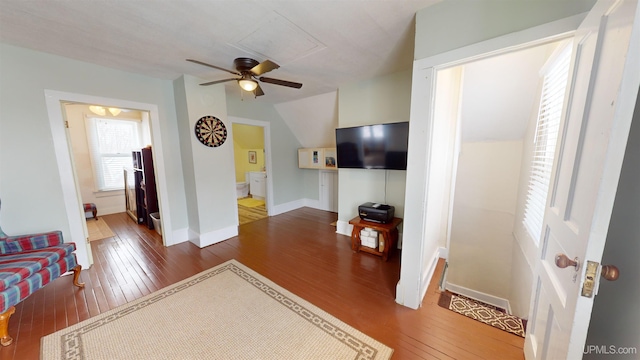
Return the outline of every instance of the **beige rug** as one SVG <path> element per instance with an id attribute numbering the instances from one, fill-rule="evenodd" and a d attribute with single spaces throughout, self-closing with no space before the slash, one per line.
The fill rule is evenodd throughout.
<path id="1" fill-rule="evenodd" d="M 89 241 L 99 240 L 115 236 L 115 235 L 106 223 L 102 218 L 98 218 L 98 220 L 91 218 L 86 220 L 89 237 Z"/>
<path id="2" fill-rule="evenodd" d="M 234 260 L 225 263 L 132 302 L 42 338 L 41 343 L 41 359 L 277 359 L 389 359 L 393 350 L 360 332 Z"/>

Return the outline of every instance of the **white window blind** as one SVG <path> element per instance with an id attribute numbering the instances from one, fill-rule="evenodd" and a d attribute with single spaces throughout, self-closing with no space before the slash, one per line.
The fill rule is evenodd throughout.
<path id="1" fill-rule="evenodd" d="M 99 191 L 105 191 L 123 189 L 124 184 L 123 167 L 132 167 L 132 150 L 141 148 L 141 140 L 140 121 L 98 118 L 89 118 L 87 125 L 87 132 L 91 158 L 96 188 Z"/>
<path id="2" fill-rule="evenodd" d="M 568 43 L 550 61 L 543 69 L 543 84 L 537 122 L 529 181 L 523 222 L 526 228 L 537 244 L 540 240 L 543 224 L 543 220 L 554 159 L 562 111 L 570 64 L 571 52 L 571 47 Z"/>

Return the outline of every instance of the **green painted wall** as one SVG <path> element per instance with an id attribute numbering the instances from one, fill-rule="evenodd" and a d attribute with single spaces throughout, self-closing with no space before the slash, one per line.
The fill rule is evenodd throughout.
<path id="1" fill-rule="evenodd" d="M 298 168 L 297 150 L 301 145 L 272 105 L 250 100 L 243 101 L 238 99 L 234 99 L 227 97 L 227 110 L 229 116 L 234 116 L 248 119 L 266 121 L 270 122 L 271 136 L 272 160 L 273 204 L 278 205 L 298 200 L 304 197 L 303 171 Z"/>
<path id="2" fill-rule="evenodd" d="M 339 127 L 344 127 L 409 121 L 410 115 L 411 81 L 411 71 L 405 71 L 339 87 Z M 395 206 L 395 215 L 403 218 L 406 175 L 406 171 L 398 170 L 350 169 L 339 169 L 339 204 L 338 208 L 339 220 L 348 221 L 357 215 L 357 208 L 361 203 L 372 202 L 384 203 Z"/>
<path id="3" fill-rule="evenodd" d="M 0 222 L 7 233 L 20 234 L 56 229 L 61 229 L 66 236 L 65 240 L 80 241 L 84 239 L 69 239 L 69 228 L 53 145 L 53 140 L 45 102 L 44 89 L 154 104 L 158 105 L 164 154 L 172 225 L 173 229 L 187 228 L 187 220 L 182 170 L 172 85 L 171 81 L 156 79 L 0 43 L 0 195 L 3 204 Z"/>

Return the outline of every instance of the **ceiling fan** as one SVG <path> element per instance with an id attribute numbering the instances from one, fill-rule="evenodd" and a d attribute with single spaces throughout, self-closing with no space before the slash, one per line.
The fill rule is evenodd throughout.
<path id="1" fill-rule="evenodd" d="M 302 88 L 302 83 L 293 82 L 277 79 L 265 77 L 260 77 L 260 75 L 279 68 L 279 65 L 267 59 L 261 63 L 251 58 L 235 58 L 234 65 L 237 71 L 234 71 L 192 59 L 185 59 L 187 61 L 224 71 L 239 76 L 238 78 L 231 78 L 213 81 L 200 84 L 206 86 L 231 81 L 237 81 L 240 87 L 246 91 L 253 92 L 256 97 L 265 94 L 256 80 L 267 83 L 295 88 Z"/>

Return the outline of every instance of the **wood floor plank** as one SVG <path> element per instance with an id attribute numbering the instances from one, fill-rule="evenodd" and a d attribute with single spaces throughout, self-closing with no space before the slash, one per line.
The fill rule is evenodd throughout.
<path id="1" fill-rule="evenodd" d="M 435 282 L 430 284 L 420 309 L 412 310 L 395 303 L 395 289 L 400 273 L 400 253 L 394 253 L 387 263 L 374 255 L 351 252 L 349 237 L 337 234 L 331 223 L 337 220 L 337 214 L 308 208 L 303 208 L 280 215 L 241 225 L 237 237 L 201 249 L 189 242 L 164 248 L 159 234 L 133 222 L 125 213 L 102 216 L 114 233 L 115 237 L 91 242 L 95 264 L 89 269 L 84 269 L 81 276 L 86 285 L 84 289 L 74 288 L 68 276 L 57 279 L 18 305 L 8 330 L 15 338 L 15 344 L 0 349 L 0 359 L 39 359 L 40 338 L 69 325 L 106 311 L 167 286 L 231 259 L 237 260 L 292 292 L 394 349 L 393 359 L 523 359 L 523 339 L 439 307 L 437 303 L 440 293 Z M 433 278 L 438 280 L 444 264 L 441 260 Z"/>

